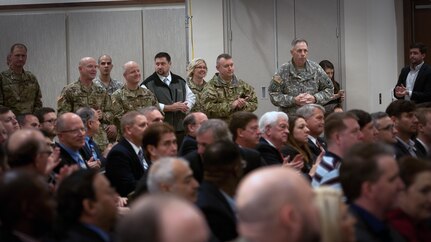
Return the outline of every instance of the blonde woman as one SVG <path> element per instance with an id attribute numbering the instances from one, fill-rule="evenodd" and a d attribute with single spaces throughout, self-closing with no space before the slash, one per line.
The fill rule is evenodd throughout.
<path id="1" fill-rule="evenodd" d="M 187 68 L 187 84 L 195 95 L 196 96 L 196 100 L 195 104 L 192 109 L 191 112 L 198 112 L 196 111 L 204 112 L 203 105 L 200 100 L 201 100 L 201 96 L 202 90 L 206 84 L 205 78 L 207 74 L 207 65 L 204 59 L 200 58 L 194 58 L 189 64 Z"/>
<path id="2" fill-rule="evenodd" d="M 354 226 L 356 221 L 354 217 L 348 212 L 348 207 L 344 203 L 342 199 L 342 195 L 341 191 L 325 186 L 321 186 L 315 190 L 315 203 L 320 215 L 321 242 L 352 242 L 356 241 L 355 232 Z"/>

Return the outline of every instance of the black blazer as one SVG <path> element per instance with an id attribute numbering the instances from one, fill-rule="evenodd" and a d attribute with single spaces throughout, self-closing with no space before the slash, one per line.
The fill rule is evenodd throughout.
<path id="1" fill-rule="evenodd" d="M 428 159 L 428 156 L 426 148 L 423 146 L 421 142 L 416 139 L 414 139 L 415 144 L 416 152 L 418 158 L 423 158 Z"/>
<path id="2" fill-rule="evenodd" d="M 236 228 L 236 217 L 234 212 L 225 197 L 215 185 L 209 182 L 203 181 L 199 187 L 198 198 L 196 203 L 203 213 L 210 228 L 213 234 L 218 240 L 223 241 L 230 241 L 237 238 L 238 234 Z"/>
<path id="3" fill-rule="evenodd" d="M 109 242 L 104 240 L 99 234 L 92 230 L 80 224 L 73 226 L 67 230 L 66 235 L 65 237 L 57 241 L 60 242 L 78 242 L 76 241 L 83 242 Z"/>
<path id="4" fill-rule="evenodd" d="M 256 148 L 260 153 L 263 159 L 266 161 L 267 165 L 279 165 L 283 164 L 283 158 L 280 152 L 274 147 L 268 143 L 265 139 L 261 137 L 259 141 L 259 143 Z"/>
<path id="5" fill-rule="evenodd" d="M 120 196 L 125 197 L 135 189 L 137 183 L 144 174 L 145 171 L 142 164 L 130 143 L 124 138 L 121 138 L 119 142 L 112 148 L 107 157 L 106 166 L 106 176 L 110 181 L 112 186 L 115 187 Z"/>
<path id="6" fill-rule="evenodd" d="M 101 163 L 101 167 L 104 167 L 106 164 L 106 158 L 104 157 L 103 156 L 101 151 L 99 147 L 95 142 L 94 145 L 95 143 L 94 149 L 96 153 L 99 158 Z M 89 148 L 86 144 L 80 149 L 79 153 L 80 151 L 81 156 L 86 157 L 92 158 L 91 157 L 93 156 L 90 146 Z"/>
<path id="7" fill-rule="evenodd" d="M 397 142 L 393 144 L 393 146 L 395 150 L 396 159 L 398 160 L 403 157 L 407 156 L 411 156 L 411 155 L 407 148 L 398 140 L 397 141 Z M 415 153 L 417 154 L 417 150 Z"/>
<path id="8" fill-rule="evenodd" d="M 416 78 L 412 93 L 412 95 L 410 99 L 416 103 L 422 103 L 431 101 L 431 67 L 425 63 L 424 63 L 420 69 L 418 74 Z M 410 66 L 407 66 L 402 69 L 396 86 L 400 86 L 402 85 L 406 86 L 406 79 L 410 70 Z M 403 99 L 402 97 L 397 99 Z M 395 88 L 394 93 L 395 95 Z"/>
<path id="9" fill-rule="evenodd" d="M 59 164 L 54 168 L 54 172 L 57 173 L 58 173 L 63 166 L 68 165 L 72 165 L 77 164 L 79 167 L 79 165 L 70 155 L 59 143 L 55 143 L 56 146 L 60 148 L 60 156 L 61 160 Z M 89 160 L 91 158 L 81 153 L 81 155 L 85 162 Z M 87 164 L 86 162 L 86 167 L 89 168 Z"/>
<path id="10" fill-rule="evenodd" d="M 197 142 L 195 138 L 191 136 L 187 135 L 186 135 L 183 140 L 178 153 L 179 156 L 184 156 L 189 153 L 193 151 L 197 150 Z"/>
<path id="11" fill-rule="evenodd" d="M 308 145 L 312 155 L 311 159 L 314 161 L 319 156 L 321 152 L 320 148 L 316 145 L 309 139 L 308 140 Z M 323 148 L 326 152 L 327 150 L 327 146 L 326 142 L 323 138 L 319 137 L 318 136 L 317 140 Z"/>

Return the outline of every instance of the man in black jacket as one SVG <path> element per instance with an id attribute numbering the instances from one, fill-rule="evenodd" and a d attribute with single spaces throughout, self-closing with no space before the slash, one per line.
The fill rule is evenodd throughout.
<path id="1" fill-rule="evenodd" d="M 410 47 L 409 55 L 410 65 L 403 68 L 400 73 L 398 81 L 394 90 L 394 96 L 398 99 L 404 99 L 413 101 L 417 104 L 431 101 L 431 67 L 424 62 L 426 54 L 427 48 L 424 44 L 420 43 L 413 43 Z"/>
<path id="2" fill-rule="evenodd" d="M 186 113 L 190 111 L 195 102 L 195 96 L 184 79 L 179 76 L 174 74 L 170 71 L 171 63 L 171 58 L 169 54 L 165 52 L 160 52 L 154 57 L 155 65 L 155 71 L 152 75 L 145 79 L 141 86 L 144 85 L 155 94 L 159 103 L 160 110 L 164 111 L 165 117 L 165 121 L 174 127 L 178 142 L 178 146 L 180 146 L 184 135 L 184 129 L 182 123 Z"/>

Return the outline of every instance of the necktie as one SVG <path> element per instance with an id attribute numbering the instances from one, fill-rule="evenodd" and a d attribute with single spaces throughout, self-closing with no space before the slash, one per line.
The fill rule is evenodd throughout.
<path id="1" fill-rule="evenodd" d="M 145 160 L 144 158 L 144 154 L 142 149 L 140 149 L 138 153 L 138 155 L 139 159 L 143 166 L 144 170 L 147 170 L 148 169 L 148 165 Z"/>
<path id="2" fill-rule="evenodd" d="M 86 164 L 84 160 L 80 154 L 78 154 L 78 162 L 79 166 L 83 169 L 87 169 L 87 168 Z"/>
<path id="3" fill-rule="evenodd" d="M 165 84 L 169 86 L 169 80 L 166 76 L 163 81 Z"/>

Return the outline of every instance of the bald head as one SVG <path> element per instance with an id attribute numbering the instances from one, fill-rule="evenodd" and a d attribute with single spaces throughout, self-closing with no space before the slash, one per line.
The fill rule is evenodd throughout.
<path id="1" fill-rule="evenodd" d="M 92 57 L 83 57 L 79 62 L 79 67 L 78 67 L 80 75 L 80 80 L 86 82 L 92 81 L 96 76 L 97 72 L 97 68 L 98 66 L 96 60 Z"/>
<path id="2" fill-rule="evenodd" d="M 136 62 L 132 61 L 131 61 L 124 63 L 123 68 L 124 72 L 123 73 L 124 79 L 126 80 L 126 84 L 128 87 L 129 88 L 136 88 L 139 84 L 141 80 L 141 74 L 139 66 Z"/>
<path id="3" fill-rule="evenodd" d="M 27 141 L 31 139 L 37 140 L 41 142 L 42 142 L 46 141 L 43 135 L 40 131 L 32 129 L 23 129 L 15 132 L 10 136 L 8 141 L 7 144 L 7 151 L 10 152 L 14 152 L 19 151 L 20 147 L 22 147 L 26 142 Z"/>
<path id="4" fill-rule="evenodd" d="M 85 142 L 85 130 L 84 125 L 81 118 L 77 114 L 68 112 L 63 114 L 57 119 L 56 128 L 57 133 L 60 143 L 64 145 L 73 150 L 77 151 L 84 146 Z"/>
<path id="5" fill-rule="evenodd" d="M 318 223 L 316 219 L 317 213 L 313 205 L 313 192 L 310 186 L 304 178 L 296 171 L 290 168 L 278 167 L 271 167 L 260 169 L 252 173 L 241 182 L 237 191 L 236 200 L 239 222 L 239 230 L 241 235 L 254 241 L 314 241 L 318 233 Z"/>
<path id="6" fill-rule="evenodd" d="M 144 196 L 134 203 L 129 214 L 120 222 L 118 229 L 118 240 L 125 242 L 138 242 L 142 241 L 165 242 L 203 242 L 208 240 L 209 232 L 203 215 L 192 204 L 178 198 L 172 196 L 159 194 L 157 195 Z"/>

